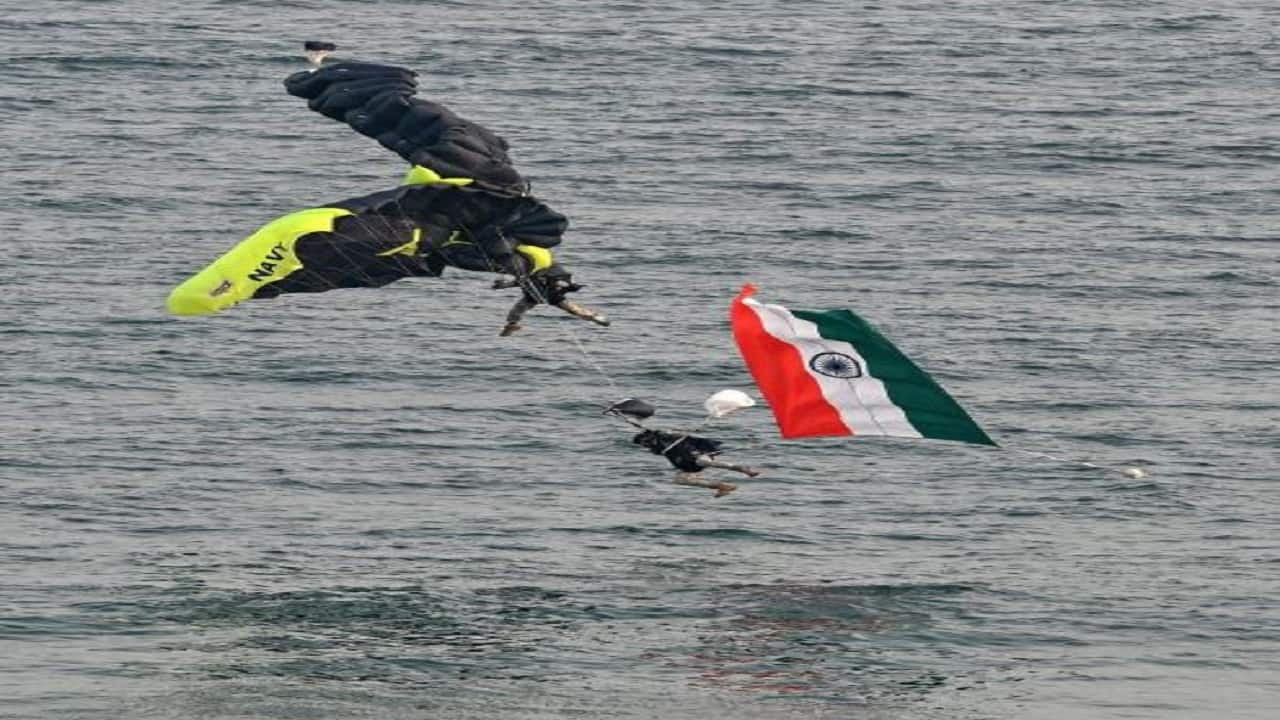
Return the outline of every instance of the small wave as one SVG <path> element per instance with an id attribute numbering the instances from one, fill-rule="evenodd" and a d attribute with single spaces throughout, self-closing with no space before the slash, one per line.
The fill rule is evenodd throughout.
<path id="1" fill-rule="evenodd" d="M 1218 271 L 1202 276 L 1202 279 L 1214 282 L 1219 282 L 1239 285 L 1265 287 L 1276 285 L 1276 279 L 1255 274 L 1231 271 Z"/>
<path id="2" fill-rule="evenodd" d="M 628 525 L 619 525 L 599 528 L 559 527 L 550 529 L 561 532 L 574 533 L 640 535 L 655 538 L 679 536 L 718 539 L 762 540 L 768 542 L 795 544 L 812 544 L 810 540 L 792 535 L 739 528 L 644 527 Z"/>
<path id="3" fill-rule="evenodd" d="M 1060 25 L 1052 25 L 1048 26 L 1042 26 L 1017 28 L 1018 31 L 1024 33 L 1035 36 L 1047 36 L 1068 35 L 1085 34 L 1089 32 L 1088 28 Z"/>
<path id="4" fill-rule="evenodd" d="M 785 58 L 789 56 L 790 52 L 760 47 L 694 45 L 684 49 L 690 53 L 716 56 L 731 57 Z"/>
<path id="5" fill-rule="evenodd" d="M 1148 29 L 1158 32 L 1180 32 L 1202 30 L 1209 24 L 1232 20 L 1232 18 L 1219 14 L 1199 14 L 1180 17 L 1164 17 L 1152 19 Z"/>
<path id="6" fill-rule="evenodd" d="M 832 582 L 828 583 L 797 583 L 758 584 L 752 583 L 732 584 L 725 586 L 727 590 L 773 595 L 781 594 L 802 596 L 809 595 L 878 597 L 887 597 L 907 595 L 948 596 L 973 592 L 981 590 L 981 586 L 963 583 L 914 583 L 892 584 L 846 584 Z"/>

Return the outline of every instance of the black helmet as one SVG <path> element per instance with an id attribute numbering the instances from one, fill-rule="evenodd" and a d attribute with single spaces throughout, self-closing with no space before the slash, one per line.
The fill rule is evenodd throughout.
<path id="1" fill-rule="evenodd" d="M 573 282 L 571 273 L 558 264 L 553 264 L 549 267 L 535 276 L 541 281 L 542 289 L 550 305 L 557 305 L 565 300 L 567 294 L 580 290 L 583 286 Z"/>

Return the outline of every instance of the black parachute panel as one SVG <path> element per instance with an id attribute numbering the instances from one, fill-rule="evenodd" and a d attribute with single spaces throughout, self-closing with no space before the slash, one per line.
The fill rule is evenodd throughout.
<path id="1" fill-rule="evenodd" d="M 505 222 L 503 229 L 506 234 L 524 244 L 548 248 L 558 245 L 568 226 L 568 220 L 564 215 L 552 210 L 541 202 L 535 201 L 521 205 Z"/>
<path id="2" fill-rule="evenodd" d="M 424 166 L 444 177 L 473 178 L 477 186 L 493 191 L 518 195 L 527 193 L 528 185 L 515 169 L 507 152 L 508 143 L 487 128 L 458 116 L 443 105 L 416 97 L 416 72 L 401 67 L 359 62 L 340 62 L 326 65 L 317 70 L 294 73 L 283 82 L 291 95 L 307 99 L 310 108 L 328 117 L 346 123 L 359 133 L 371 137 L 412 164 Z"/>
<path id="3" fill-rule="evenodd" d="M 284 293 L 321 292 L 338 288 L 379 287 L 407 277 L 438 276 L 448 264 L 471 269 L 515 274 L 522 262 L 515 248 L 518 243 L 554 247 L 568 224 L 565 218 L 534 198 L 502 195 L 464 187 L 444 185 L 410 185 L 324 205 L 351 212 L 334 220 L 331 231 L 314 232 L 299 237 L 293 248 L 302 268 L 255 291 L 254 298 L 272 298 Z M 450 252 L 437 251 L 459 238 L 464 243 Z"/>
<path id="4" fill-rule="evenodd" d="M 294 251 L 303 268 L 275 282 L 265 285 L 254 294 L 254 298 L 272 298 L 284 293 L 322 292 L 334 289 L 363 287 L 367 288 L 380 287 L 407 277 L 440 276 L 444 266 L 428 257 L 411 252 L 395 253 L 396 249 L 410 244 L 414 237 L 412 224 L 374 213 L 336 218 L 332 232 L 317 232 L 301 236 L 296 242 Z"/>
<path id="5" fill-rule="evenodd" d="M 438 184 L 404 186 L 327 205 L 348 210 L 358 215 L 372 214 L 389 219 L 402 218 L 416 225 L 463 229 L 493 255 L 513 253 L 515 244 L 526 244 L 546 248 L 558 246 L 568 226 L 567 218 L 531 196 L 498 195 L 466 186 L 460 187 Z"/>

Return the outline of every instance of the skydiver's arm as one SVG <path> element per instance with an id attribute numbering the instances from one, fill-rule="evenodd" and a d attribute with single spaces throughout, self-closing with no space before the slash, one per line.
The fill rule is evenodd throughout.
<path id="1" fill-rule="evenodd" d="M 701 467 L 710 467 L 730 470 L 754 477 L 758 476 L 760 472 L 752 468 L 715 459 L 705 454 L 699 454 L 695 456 L 695 462 Z"/>
<path id="2" fill-rule="evenodd" d="M 699 474 L 693 473 L 677 472 L 674 482 L 677 484 L 684 485 L 707 488 L 715 490 L 715 497 L 722 497 L 736 490 L 737 486 L 727 482 L 704 479 Z"/>
<path id="3" fill-rule="evenodd" d="M 609 326 L 610 322 L 606 316 L 579 305 L 569 300 L 563 300 L 555 305 L 555 306 L 574 316 L 590 321 L 602 326 Z"/>

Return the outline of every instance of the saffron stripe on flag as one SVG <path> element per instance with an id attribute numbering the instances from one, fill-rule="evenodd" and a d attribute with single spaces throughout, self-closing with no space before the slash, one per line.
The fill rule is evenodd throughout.
<path id="1" fill-rule="evenodd" d="M 815 436 L 842 436 L 852 434 L 837 410 L 827 402 L 819 385 L 807 372 L 804 358 L 798 349 L 768 333 L 759 314 L 742 302 L 755 289 L 748 285 L 732 306 L 731 321 L 734 337 L 751 373 L 772 411 L 784 438 Z"/>

